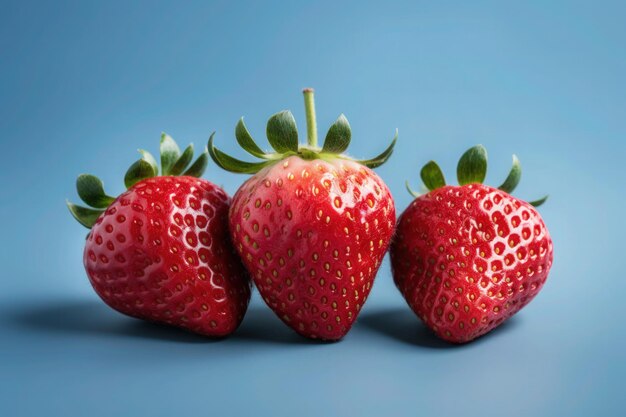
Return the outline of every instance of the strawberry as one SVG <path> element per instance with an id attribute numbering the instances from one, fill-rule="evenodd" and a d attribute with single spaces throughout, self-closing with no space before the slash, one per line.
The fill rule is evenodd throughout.
<path id="1" fill-rule="evenodd" d="M 257 163 L 241 162 L 221 152 L 209 140 L 209 153 L 215 162 L 227 171 L 253 174 L 234 195 L 229 217 L 230 230 L 233 242 L 265 302 L 283 322 L 305 337 L 337 341 L 349 331 L 370 292 L 374 278 L 386 251 L 395 226 L 394 201 L 386 185 L 371 169 L 384 163 L 392 153 L 396 138 L 386 150 L 375 159 L 356 161 L 343 154 L 351 139 L 350 125 L 343 114 L 331 125 L 322 148 L 318 147 L 313 96 L 312 89 L 304 89 L 308 131 L 308 145 L 299 145 L 295 121 L 289 110 L 272 115 L 267 124 L 267 137 L 276 153 L 265 153 L 255 144 L 241 118 L 236 128 L 235 135 L 240 145 L 251 154 L 265 160 Z"/>
<path id="2" fill-rule="evenodd" d="M 199 178 L 208 164 L 207 150 L 186 170 L 193 157 L 193 145 L 188 146 L 182 154 L 172 138 L 163 133 L 161 141 L 161 164 L 163 176 L 158 176 L 157 162 L 148 152 L 141 150 L 142 157 L 129 168 L 125 178 L 126 192 L 115 198 L 106 195 L 101 181 L 93 175 L 79 175 L 77 182 L 77 191 L 82 200 L 93 208 L 81 207 L 68 202 L 69 210 L 79 222 L 90 229 L 84 249 L 84 265 L 93 288 L 107 305 L 128 316 L 171 325 L 208 336 L 224 336 L 233 332 L 241 322 L 248 306 L 251 291 L 249 278 L 231 244 L 227 224 L 230 199 L 222 189 L 208 181 Z"/>
<path id="3" fill-rule="evenodd" d="M 469 149 L 460 159 L 457 170 L 459 186 L 447 186 L 439 166 L 432 160 L 421 171 L 422 180 L 429 192 L 416 198 L 400 216 L 395 238 L 390 250 L 392 270 L 395 283 L 409 305 L 419 318 L 441 338 L 454 343 L 468 342 L 492 330 L 526 306 L 539 292 L 546 281 L 553 259 L 553 244 L 542 218 L 534 207 L 544 202 L 547 197 L 530 204 L 509 195 L 520 181 L 521 169 L 518 158 L 513 155 L 513 166 L 505 182 L 497 189 L 482 184 L 486 174 L 487 164 L 486 150 L 480 145 Z"/>

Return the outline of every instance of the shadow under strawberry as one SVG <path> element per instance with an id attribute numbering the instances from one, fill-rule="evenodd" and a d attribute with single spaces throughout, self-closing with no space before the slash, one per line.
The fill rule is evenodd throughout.
<path id="1" fill-rule="evenodd" d="M 324 341 L 308 339 L 292 331 L 288 328 L 282 325 L 280 320 L 272 311 L 261 305 L 253 305 L 249 307 L 249 312 L 244 319 L 240 327 L 229 339 L 240 340 L 247 342 L 255 342 L 281 344 L 308 345 L 318 346 L 321 344 L 331 344 L 335 341 Z"/>
<path id="2" fill-rule="evenodd" d="M 443 340 L 438 338 L 409 311 L 401 307 L 389 308 L 371 311 L 364 311 L 358 322 L 359 324 L 386 336 L 400 341 L 413 346 L 417 346 L 434 349 L 462 349 L 471 345 L 465 345 L 451 344 Z M 492 338 L 505 333 L 511 330 L 518 325 L 518 317 L 513 317 L 494 330 L 475 341 L 471 346 L 475 346 Z"/>
<path id="3" fill-rule="evenodd" d="M 67 300 L 50 302 L 36 306 L 22 308 L 10 315 L 10 321 L 17 326 L 33 331 L 64 336 L 80 335 L 89 337 L 100 336 L 157 340 L 178 343 L 217 343 L 224 342 L 245 343 L 254 342 L 282 344 L 300 344 L 304 345 L 316 343 L 300 336 L 286 328 L 278 325 L 279 319 L 269 310 L 261 306 L 250 306 L 251 313 L 232 336 L 221 338 L 208 338 L 170 326 L 124 317 L 112 312 L 96 300 Z"/>
<path id="4" fill-rule="evenodd" d="M 64 336 L 80 335 L 93 336 L 111 336 L 147 339 L 186 343 L 208 343 L 220 340 L 205 337 L 177 329 L 173 327 L 124 317 L 112 312 L 101 303 L 95 300 L 68 300 L 51 302 L 17 311 L 12 317 L 14 323 L 21 327 L 35 331 Z"/>

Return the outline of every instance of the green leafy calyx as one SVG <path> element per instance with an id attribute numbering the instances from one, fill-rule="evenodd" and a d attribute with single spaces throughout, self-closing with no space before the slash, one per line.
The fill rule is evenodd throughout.
<path id="1" fill-rule="evenodd" d="M 461 157 L 457 166 L 457 180 L 460 185 L 476 183 L 482 184 L 486 176 L 487 170 L 487 150 L 481 145 L 476 145 L 465 152 Z M 443 173 L 435 161 L 429 161 L 421 170 L 420 175 L 426 189 L 430 191 L 440 188 L 446 185 L 445 179 Z M 514 155 L 511 169 L 506 179 L 498 188 L 508 193 L 512 193 L 519 183 L 521 176 L 521 165 L 519 159 Z M 546 201 L 548 197 L 547 195 L 539 199 L 529 203 L 537 208 Z M 412 190 L 407 180 L 406 185 L 407 189 L 412 196 L 419 197 L 420 194 Z"/>
<path id="2" fill-rule="evenodd" d="M 266 133 L 269 144 L 273 148 L 273 152 L 265 152 L 256 143 L 249 132 L 242 118 L 238 122 L 235 129 L 235 136 L 238 143 L 245 151 L 262 160 L 258 162 L 250 162 L 242 161 L 232 157 L 215 147 L 213 134 L 209 139 L 208 146 L 209 154 L 216 164 L 228 171 L 238 173 L 254 174 L 260 170 L 292 155 L 296 155 L 306 160 L 323 159 L 327 160 L 336 159 L 354 160 L 344 154 L 350 144 L 351 136 L 351 127 L 346 117 L 342 113 L 328 130 L 323 145 L 319 148 L 317 140 L 317 130 L 313 90 L 308 88 L 303 91 L 307 124 L 307 145 L 299 144 L 298 137 L 298 132 L 295 119 L 290 111 L 282 111 L 271 116 L 267 123 Z M 371 168 L 375 168 L 385 163 L 392 154 L 397 138 L 397 132 L 391 143 L 381 154 L 371 159 L 354 161 Z"/>
<path id="3" fill-rule="evenodd" d="M 98 218 L 116 198 L 105 193 L 102 181 L 94 175 L 88 174 L 82 174 L 77 177 L 76 186 L 79 197 L 88 207 L 76 205 L 68 201 L 67 206 L 74 218 L 85 227 L 90 228 L 95 224 Z M 177 144 L 169 135 L 162 133 L 160 147 L 161 175 L 167 175 L 176 176 L 181 175 L 199 177 L 204 173 L 209 159 L 208 149 L 206 147 L 200 156 L 192 163 L 194 151 L 193 145 L 189 145 L 182 153 Z M 130 188 L 143 179 L 159 176 L 159 167 L 155 158 L 147 151 L 139 149 L 141 158 L 134 162 L 127 171 L 124 178 L 125 188 Z"/>

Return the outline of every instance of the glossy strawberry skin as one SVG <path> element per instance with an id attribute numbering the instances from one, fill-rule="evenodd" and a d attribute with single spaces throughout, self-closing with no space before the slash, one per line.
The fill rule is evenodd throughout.
<path id="1" fill-rule="evenodd" d="M 395 283 L 411 308 L 439 337 L 454 343 L 464 343 L 487 333 L 515 314 L 535 297 L 546 281 L 553 259 L 553 245 L 546 226 L 534 207 L 500 190 L 479 184 L 460 186 L 444 186 L 415 199 L 400 217 L 396 234 L 390 250 L 392 269 Z"/>
<path id="2" fill-rule="evenodd" d="M 88 236 L 84 252 L 84 264 L 92 286 L 105 303 L 116 310 L 128 316 L 176 326 L 207 336 L 226 336 L 238 327 L 247 309 L 251 290 L 248 276 L 230 242 L 227 225 L 227 219 L 230 199 L 222 189 L 205 180 L 186 176 L 175 177 L 162 176 L 142 180 L 118 197 L 99 218 Z"/>
<path id="3" fill-rule="evenodd" d="M 233 241 L 265 302 L 286 324 L 305 337 L 335 340 L 342 338 L 350 329 L 369 293 L 376 273 L 386 251 L 395 226 L 395 208 L 390 192 L 381 179 L 370 169 L 351 161 L 337 159 L 327 162 L 319 159 L 308 161 L 292 156 L 260 171 L 243 184 L 234 196 L 230 214 L 230 228 Z"/>

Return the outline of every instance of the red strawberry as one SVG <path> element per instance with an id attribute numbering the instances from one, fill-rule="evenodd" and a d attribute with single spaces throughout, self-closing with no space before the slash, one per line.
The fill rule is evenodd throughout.
<path id="1" fill-rule="evenodd" d="M 132 165 L 126 174 L 125 181 L 128 190 L 115 199 L 105 194 L 101 180 L 91 175 L 79 175 L 77 182 L 78 195 L 95 210 L 67 203 L 70 211 L 79 222 L 90 229 L 84 251 L 84 264 L 92 286 L 105 303 L 119 312 L 134 317 L 176 326 L 208 336 L 223 336 L 232 333 L 243 319 L 250 297 L 250 285 L 248 276 L 231 244 L 227 224 L 230 199 L 222 189 L 208 181 L 198 178 L 206 167 L 208 156 L 207 150 L 185 171 L 193 157 L 193 145 L 188 146 L 182 154 L 173 139 L 163 133 L 161 141 L 161 163 L 163 176 L 157 176 L 158 168 L 155 159 L 146 151 L 140 151 L 144 157 Z"/>
<path id="2" fill-rule="evenodd" d="M 295 120 L 289 111 L 282 112 L 270 117 L 267 128 L 267 136 L 276 153 L 265 154 L 254 142 L 241 119 L 237 126 L 236 137 L 241 146 L 251 154 L 267 160 L 259 163 L 247 163 L 235 160 L 217 149 L 209 141 L 209 152 L 217 164 L 232 172 L 255 173 L 235 194 L 230 212 L 230 229 L 233 241 L 265 302 L 286 324 L 305 337 L 338 340 L 349 331 L 369 293 L 375 276 L 388 245 L 395 226 L 395 210 L 392 196 L 383 181 L 370 169 L 385 163 L 394 148 L 395 138 L 387 150 L 373 160 L 355 161 L 342 154 L 348 146 L 351 136 L 350 126 L 342 114 L 331 127 L 322 148 L 318 148 L 312 89 L 304 92 L 308 126 L 308 146 L 299 146 Z"/>
<path id="3" fill-rule="evenodd" d="M 390 250 L 392 269 L 396 285 L 412 309 L 439 337 L 454 343 L 468 342 L 490 331 L 515 314 L 535 297 L 546 281 L 553 259 L 553 245 L 545 224 L 534 207 L 544 202 L 547 197 L 529 204 L 510 195 L 520 180 L 521 170 L 518 159 L 513 156 L 513 167 L 505 182 L 498 189 L 483 185 L 487 166 L 486 149 L 477 145 L 462 156 L 457 169 L 460 186 L 446 186 L 443 175 L 436 163 L 431 161 L 421 170 L 421 177 L 430 192 L 416 198 L 400 217 L 396 234 Z"/>

